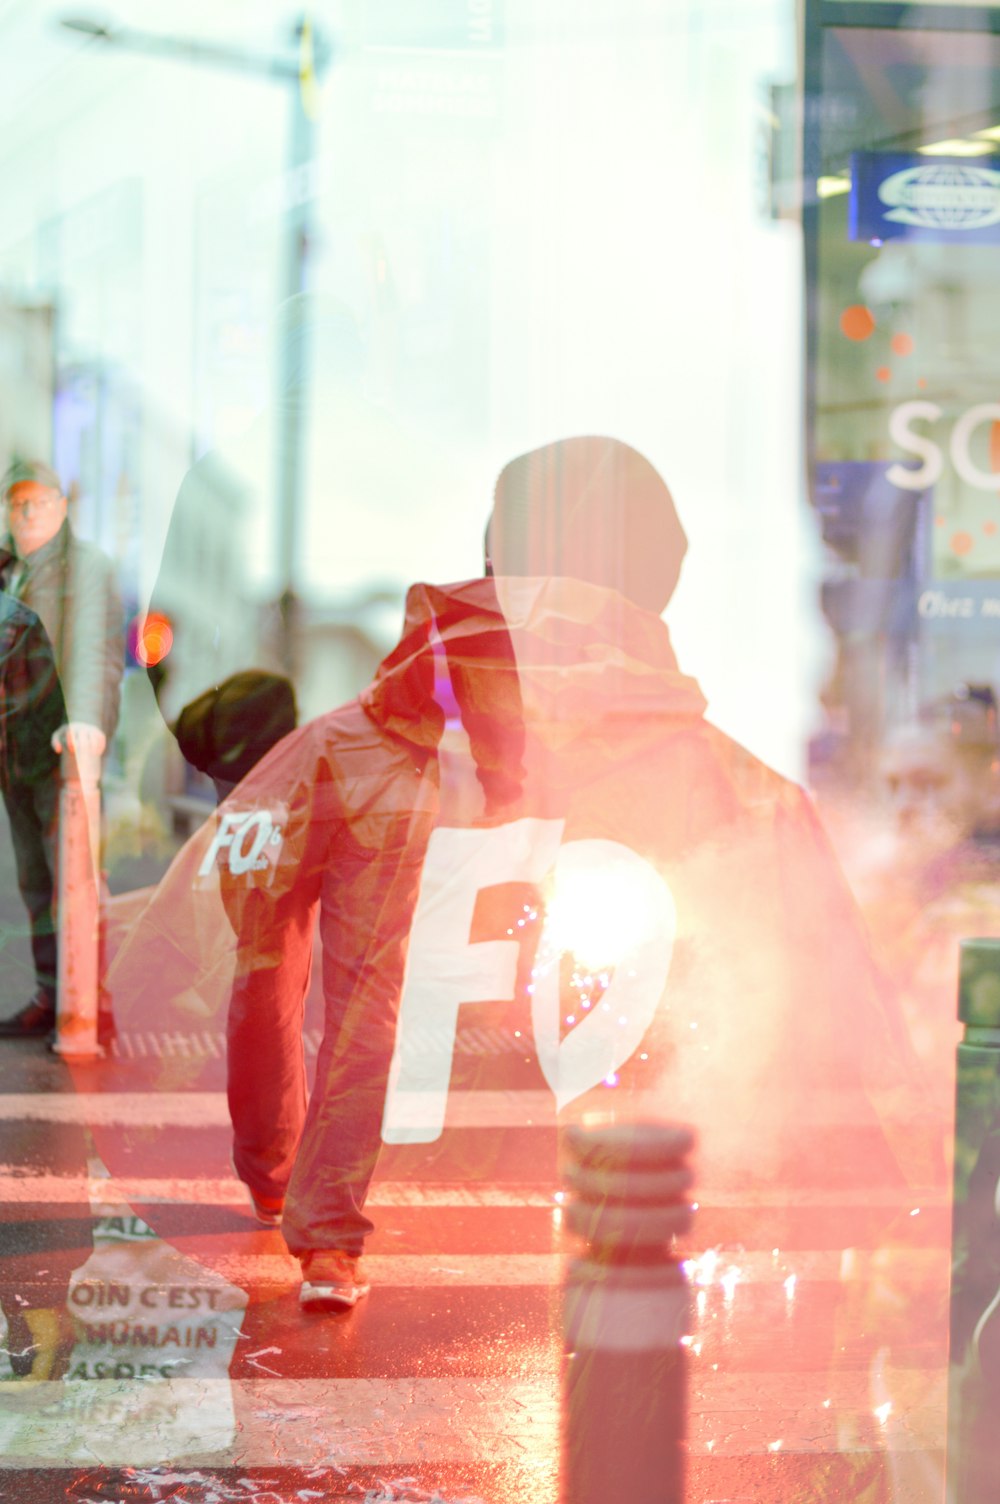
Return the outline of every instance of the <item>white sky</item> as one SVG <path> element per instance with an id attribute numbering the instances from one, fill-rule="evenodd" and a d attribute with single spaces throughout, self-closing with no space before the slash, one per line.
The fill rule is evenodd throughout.
<path id="1" fill-rule="evenodd" d="M 779 0 L 506 0 L 507 47 L 482 63 L 373 55 L 350 48 L 351 7 L 313 7 L 340 51 L 320 94 L 312 285 L 355 319 L 364 350 L 360 378 L 334 389 L 320 382 L 299 562 L 305 587 L 348 594 L 368 579 L 459 578 L 477 572 L 492 482 L 503 461 L 542 441 L 579 431 L 616 434 L 645 451 L 670 483 L 692 545 L 671 622 L 683 664 L 703 681 L 714 718 L 771 760 L 794 772 L 811 708 L 807 691 L 820 641 L 801 602 L 807 545 L 801 475 L 800 248 L 794 227 L 767 223 L 758 210 L 761 107 L 765 84 L 794 77 L 793 7 Z M 286 161 L 288 111 L 282 88 L 85 42 L 56 27 L 66 10 L 139 28 L 270 49 L 291 29 L 292 7 L 235 0 L 123 0 L 111 10 L 9 0 L 0 4 L 0 178 L 13 225 L 0 249 L 0 279 L 24 293 L 40 280 L 39 226 L 62 219 L 64 332 L 87 352 L 132 367 L 148 408 L 143 483 L 148 571 L 195 433 L 210 428 L 216 442 L 268 396 L 283 224 L 273 207 Z M 141 270 L 129 305 L 110 244 L 86 262 L 74 210 L 124 179 L 141 184 Z M 494 113 L 485 121 L 421 113 L 413 93 L 437 97 L 465 75 L 485 79 Z M 264 480 L 256 564 L 273 559 L 273 456 L 259 424 L 254 443 L 240 445 L 241 462 Z M 235 329 L 247 353 L 242 365 L 225 353 Z"/>

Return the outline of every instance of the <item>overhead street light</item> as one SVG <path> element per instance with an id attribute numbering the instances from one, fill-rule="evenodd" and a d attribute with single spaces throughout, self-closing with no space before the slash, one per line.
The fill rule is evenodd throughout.
<path id="1" fill-rule="evenodd" d="M 59 24 L 68 29 L 79 32 L 92 37 L 99 37 L 106 40 L 110 40 L 112 34 L 106 26 L 86 18 L 77 18 L 65 17 L 60 19 Z"/>
<path id="2" fill-rule="evenodd" d="M 303 72 L 301 56 L 266 54 L 194 37 L 190 38 L 145 31 L 84 17 L 68 16 L 59 19 L 59 26 L 105 44 L 153 56 L 170 57 L 187 62 L 231 69 L 263 77 L 299 82 Z M 330 59 L 330 50 L 322 37 L 315 33 L 304 18 L 298 23 L 294 35 L 300 44 L 304 31 L 311 35 L 311 66 L 316 73 L 321 73 Z"/>

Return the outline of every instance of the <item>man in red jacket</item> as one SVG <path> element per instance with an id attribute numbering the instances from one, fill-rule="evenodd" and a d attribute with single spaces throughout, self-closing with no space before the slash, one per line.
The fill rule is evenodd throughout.
<path id="1" fill-rule="evenodd" d="M 350 1307 L 370 1288 L 360 1257 L 370 1225 L 363 1207 L 381 1143 L 430 1143 L 442 1135 L 459 1008 L 500 1005 L 530 1017 L 539 1072 L 564 1120 L 618 1093 L 632 1113 L 666 1113 L 698 1125 L 705 1181 L 752 1177 L 787 1188 L 901 1178 L 877 1108 L 907 1089 L 907 1049 L 896 1017 L 881 993 L 851 899 L 806 796 L 708 723 L 698 685 L 679 671 L 661 615 L 675 586 L 686 545 L 667 486 L 644 457 L 616 440 L 582 437 L 547 446 L 509 464 L 499 479 L 487 542 L 489 579 L 410 590 L 402 640 L 359 699 L 285 737 L 221 807 L 215 821 L 186 848 L 112 978 L 118 997 L 128 987 L 130 954 L 145 974 L 173 975 L 176 995 L 231 981 L 229 1087 L 237 1173 L 249 1186 L 260 1220 L 278 1223 L 303 1268 L 303 1304 Z M 314 1091 L 307 1101 L 300 1032 L 318 904 L 326 1017 Z M 222 897 L 233 932 L 205 922 L 212 896 Z"/>

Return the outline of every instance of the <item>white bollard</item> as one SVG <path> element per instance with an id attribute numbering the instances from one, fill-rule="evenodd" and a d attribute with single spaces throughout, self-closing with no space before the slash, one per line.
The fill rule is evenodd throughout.
<path id="1" fill-rule="evenodd" d="M 59 839 L 57 897 L 58 955 L 56 1036 L 52 1051 L 62 1057 L 87 1058 L 104 1054 L 98 1042 L 99 970 L 99 909 L 100 761 L 87 761 L 82 767 L 71 753 L 63 753 L 58 828 Z"/>

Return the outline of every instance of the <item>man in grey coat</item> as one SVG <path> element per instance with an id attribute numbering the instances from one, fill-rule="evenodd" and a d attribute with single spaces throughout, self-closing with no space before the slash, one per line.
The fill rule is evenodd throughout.
<path id="1" fill-rule="evenodd" d="M 65 704 L 64 719 L 49 736 L 52 752 L 74 757 L 81 774 L 95 774 L 117 721 L 124 662 L 123 611 L 113 565 L 100 548 L 76 538 L 67 520 L 67 500 L 57 474 L 46 465 L 33 461 L 14 464 L 1 482 L 8 534 L 0 546 L 0 588 L 36 614 L 49 637 Z M 49 1033 L 56 1018 L 57 936 L 54 914 L 60 764 L 55 756 L 43 776 L 3 778 L 2 789 L 16 857 L 19 887 L 30 919 L 37 991 L 20 1011 L 0 1023 L 0 1037 L 32 1037 Z"/>

